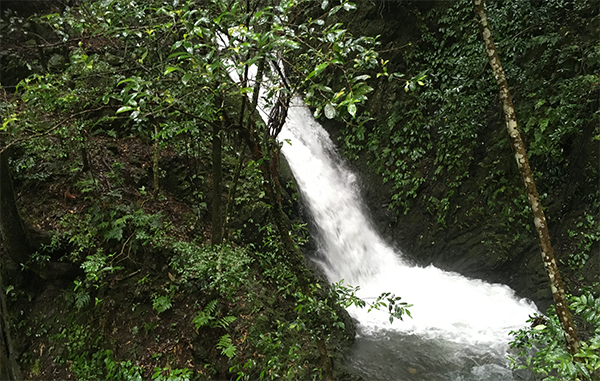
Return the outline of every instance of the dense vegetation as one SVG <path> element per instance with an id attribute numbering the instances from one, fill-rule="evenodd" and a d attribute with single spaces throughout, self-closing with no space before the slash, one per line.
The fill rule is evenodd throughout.
<path id="1" fill-rule="evenodd" d="M 309 252 L 311 244 L 299 211 L 299 194 L 279 158 L 279 144 L 275 139 L 291 95 L 302 94 L 322 120 L 336 120 L 329 127 L 340 140 L 348 157 L 386 184 L 378 201 L 386 206 L 392 228 L 401 232 L 405 224 L 423 230 L 414 247 L 440 248 L 447 237 L 477 230 L 476 243 L 498 263 L 519 266 L 535 239 L 526 197 L 511 154 L 495 87 L 470 1 L 433 3 L 273 1 L 179 1 L 83 0 L 66 2 L 2 3 L 2 85 L 0 155 L 8 167 L 0 172 L 0 180 L 13 186 L 28 243 L 16 249 L 3 237 L 2 270 L 15 348 L 25 378 L 132 379 L 181 380 L 201 378 L 246 379 L 342 379 L 341 350 L 354 333 L 352 323 L 340 306 L 344 289 L 328 287 L 304 262 L 300 251 Z M 568 276 L 589 367 L 576 368 L 556 336 L 555 316 L 515 335 L 515 347 L 545 346 L 549 349 L 530 361 L 542 373 L 560 364 L 561 375 L 592 374 L 598 362 L 600 303 L 591 284 L 598 279 L 600 230 L 598 172 L 600 53 L 597 6 L 593 1 L 489 2 L 488 10 L 538 184 L 561 252 L 559 265 Z M 262 101 L 250 71 L 251 66 L 272 80 Z M 268 121 L 261 121 L 257 110 L 265 104 L 275 109 Z M 283 62 L 288 81 L 271 64 Z"/>
<path id="2" fill-rule="evenodd" d="M 357 167 L 378 172 L 380 182 L 388 187 L 387 195 L 378 198 L 375 207 L 387 206 L 392 232 L 411 226 L 417 226 L 399 243 L 409 247 L 409 252 L 424 252 L 422 262 L 435 261 L 463 272 L 489 274 L 489 267 L 512 274 L 508 276 L 486 276 L 510 283 L 526 295 L 541 300 L 535 286 L 515 282 L 513 274 L 536 275 L 530 268 L 541 268 L 532 217 L 506 129 L 496 86 L 488 62 L 471 2 L 466 0 L 445 3 L 389 4 L 367 7 L 366 17 L 355 17 L 352 21 L 372 33 L 381 34 L 388 68 L 400 71 L 418 81 L 388 81 L 386 77 L 370 85 L 377 89 L 367 107 L 377 120 L 361 129 L 348 125 L 336 129 L 349 157 L 355 158 Z M 592 356 L 587 369 L 577 369 L 563 347 L 554 309 L 548 310 L 549 326 L 532 319 L 533 328 L 516 333 L 515 347 L 523 348 L 521 355 L 525 356 L 531 347 L 546 348 L 526 363 L 545 375 L 553 368 L 559 368 L 559 376 L 572 380 L 580 370 L 582 377 L 598 367 L 598 306 L 588 287 L 597 282 L 599 273 L 600 205 L 598 154 L 600 135 L 599 89 L 600 47 L 597 39 L 599 11 L 594 1 L 500 2 L 488 1 L 487 11 L 516 108 L 516 113 L 551 229 L 561 269 L 566 274 L 570 292 L 582 296 L 573 298 L 573 310 L 577 313 L 583 338 L 591 340 L 580 357 Z M 433 251 L 451 251 L 455 246 L 458 253 L 445 259 Z M 378 25 L 366 23 L 373 16 L 381 20 Z"/>
<path id="3" fill-rule="evenodd" d="M 192 378 L 285 379 L 334 378 L 331 358 L 339 358 L 339 347 L 353 335 L 353 324 L 339 305 L 339 291 L 328 287 L 306 268 L 298 247 L 306 241 L 306 230 L 297 217 L 298 196 L 292 184 L 280 184 L 277 137 L 293 92 L 312 92 L 312 103 L 329 114 L 341 112 L 353 118 L 368 89 L 360 72 L 378 65 L 371 38 L 354 39 L 336 24 L 324 25 L 328 15 L 356 8 L 351 2 L 312 9 L 311 3 L 202 1 L 180 2 L 83 1 L 72 4 L 40 4 L 41 11 L 23 18 L 17 5 L 4 11 L 2 26 L 7 52 L 2 58 L 7 82 L 4 90 L 2 140 L 3 172 L 3 184 L 14 184 L 25 221 L 23 228 L 19 213 L 9 214 L 12 188 L 3 193 L 7 205 L 2 225 L 8 308 L 16 326 L 16 350 L 26 378 L 132 379 L 188 379 Z M 334 112 L 326 101 L 333 92 L 315 81 L 330 64 L 347 77 L 347 85 L 357 93 Z M 289 81 L 273 67 L 292 50 L 297 52 L 297 65 L 284 61 Z M 271 81 L 261 84 L 248 75 L 251 64 Z M 258 107 L 276 110 L 263 122 L 258 115 Z M 259 84 L 267 94 L 258 98 Z"/>
<path id="4" fill-rule="evenodd" d="M 416 30 L 408 31 L 386 19 L 387 24 L 370 28 L 384 36 L 389 67 L 424 81 L 427 85 L 422 87 L 410 82 L 380 80 L 374 88 L 392 97 L 373 96 L 372 113 L 376 113 L 378 122 L 370 124 L 367 129 L 345 128 L 342 138 L 350 156 L 367 155 L 370 159 L 369 166 L 376 170 L 393 189 L 389 207 L 397 215 L 403 215 L 418 204 L 435 216 L 439 228 L 458 224 L 466 228 L 494 218 L 504 234 L 487 240 L 490 250 L 507 259 L 519 251 L 514 248 L 522 243 L 522 236 L 531 229 L 530 214 L 520 178 L 513 162 L 496 88 L 483 46 L 471 3 L 466 0 L 448 3 L 444 6 L 398 7 L 381 11 L 382 17 L 399 14 L 415 23 Z M 600 66 L 600 47 L 596 39 L 598 12 L 595 2 L 514 2 L 506 4 L 491 1 L 486 6 L 517 110 L 517 115 L 544 200 L 556 220 L 575 208 L 581 212 L 574 218 L 588 228 L 575 233 L 582 241 L 597 240 L 599 194 L 597 185 L 598 173 L 598 70 Z M 583 268 L 590 252 L 574 250 L 568 261 L 577 268 Z M 392 26 L 398 26 L 396 34 L 383 33 Z"/>

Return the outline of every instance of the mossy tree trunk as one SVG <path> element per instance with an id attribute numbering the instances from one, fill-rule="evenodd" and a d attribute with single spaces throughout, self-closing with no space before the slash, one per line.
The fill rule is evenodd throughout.
<path id="1" fill-rule="evenodd" d="M 557 313 L 564 331 L 568 351 L 573 355 L 579 352 L 579 343 L 565 294 L 563 283 L 555 260 L 548 227 L 528 160 L 524 144 L 519 133 L 516 117 L 507 81 L 502 68 L 495 44 L 492 37 L 482 0 L 474 0 L 475 10 L 478 17 L 487 54 L 498 86 L 510 140 L 514 149 L 517 165 L 522 176 L 534 218 L 534 224 L 537 231 L 542 251 L 542 259 L 550 282 Z"/>

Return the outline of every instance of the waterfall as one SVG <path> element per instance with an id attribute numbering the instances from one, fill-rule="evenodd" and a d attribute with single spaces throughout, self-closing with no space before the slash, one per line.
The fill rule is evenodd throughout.
<path id="1" fill-rule="evenodd" d="M 349 285 L 360 286 L 359 296 L 364 298 L 375 297 L 384 292 L 394 293 L 404 301 L 414 305 L 410 310 L 413 317 L 389 323 L 387 311 L 374 311 L 370 313 L 358 308 L 350 308 L 349 313 L 359 321 L 357 348 L 350 361 L 358 373 L 369 380 L 513 380 L 513 373 L 507 366 L 505 358 L 509 332 L 522 327 L 529 316 L 537 311 L 533 303 L 516 297 L 515 293 L 507 286 L 469 279 L 458 274 L 441 270 L 433 266 L 425 267 L 412 266 L 396 251 L 384 242 L 368 218 L 361 200 L 356 177 L 339 157 L 329 136 L 299 99 L 295 98 L 291 104 L 285 126 L 278 139 L 284 142 L 282 150 L 298 183 L 304 201 L 310 211 L 318 231 L 317 238 L 318 248 L 317 259 L 331 282 L 336 282 L 342 279 Z"/>

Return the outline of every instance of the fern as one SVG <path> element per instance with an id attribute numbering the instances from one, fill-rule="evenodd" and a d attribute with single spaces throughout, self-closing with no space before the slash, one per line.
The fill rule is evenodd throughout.
<path id="1" fill-rule="evenodd" d="M 223 328 L 225 328 L 231 323 L 236 320 L 236 317 L 232 316 L 226 316 L 222 318 L 217 322 L 217 325 Z"/>
<path id="2" fill-rule="evenodd" d="M 216 310 L 217 300 L 213 300 L 208 303 L 206 307 L 196 315 L 192 321 L 196 328 L 197 329 L 204 326 L 209 326 L 212 328 L 218 327 L 225 328 L 231 323 L 237 319 L 233 316 L 226 316 L 221 318 L 217 320 L 217 316 L 218 314 Z"/>
<path id="3" fill-rule="evenodd" d="M 206 307 L 196 315 L 192 321 L 196 328 L 197 329 L 204 326 L 208 325 L 215 319 L 214 314 L 216 309 L 217 301 L 216 299 L 208 303 Z"/>
<path id="4" fill-rule="evenodd" d="M 166 296 L 161 296 L 154 299 L 153 302 L 153 309 L 157 311 L 159 314 L 171 308 L 172 304 L 172 300 L 170 296 L 168 295 L 164 295 Z"/>
<path id="5" fill-rule="evenodd" d="M 192 321 L 192 322 L 198 330 L 201 327 L 208 325 L 208 324 L 213 318 L 212 316 L 208 315 L 203 311 L 200 311 Z"/>
<path id="6" fill-rule="evenodd" d="M 215 299 L 208 303 L 206 307 L 204 308 L 204 312 L 209 315 L 214 315 L 216 308 L 217 302 L 219 302 Z"/>
<path id="7" fill-rule="evenodd" d="M 81 309 L 89 304 L 91 298 L 88 292 L 84 290 L 79 290 L 75 295 L 75 305 L 78 310 L 82 310 Z"/>
<path id="8" fill-rule="evenodd" d="M 229 334 L 224 334 L 220 339 L 217 345 L 215 346 L 219 349 L 221 349 L 221 353 L 231 359 L 236 355 L 237 350 L 235 346 L 233 344 Z"/>

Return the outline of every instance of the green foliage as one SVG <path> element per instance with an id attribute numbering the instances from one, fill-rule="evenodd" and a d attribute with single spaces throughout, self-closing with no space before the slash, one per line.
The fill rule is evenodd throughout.
<path id="1" fill-rule="evenodd" d="M 232 341 L 229 334 L 224 334 L 220 339 L 216 346 L 219 349 L 221 349 L 223 355 L 227 356 L 230 359 L 234 358 L 237 352 L 237 350 Z"/>
<path id="2" fill-rule="evenodd" d="M 346 308 L 352 305 L 362 308 L 368 305 L 368 312 L 375 310 L 379 310 L 383 308 L 387 308 L 389 313 L 389 319 L 390 323 L 393 323 L 394 318 L 402 320 L 405 315 L 412 318 L 409 309 L 414 305 L 404 302 L 400 302 L 401 297 L 395 295 L 388 292 L 384 292 L 376 298 L 374 302 L 370 302 L 365 299 L 372 299 L 370 298 L 361 299 L 355 295 L 360 290 L 359 286 L 354 287 L 350 285 L 344 285 L 344 281 L 343 279 L 332 285 L 332 292 L 335 296 L 337 303 Z"/>
<path id="3" fill-rule="evenodd" d="M 79 379 L 92 380 L 104 380 L 106 379 L 128 381 L 142 381 L 142 368 L 137 366 L 132 365 L 130 361 L 124 361 L 118 362 L 112 359 L 112 352 L 109 350 L 95 352 L 91 354 L 85 353 L 75 356 L 72 362 L 71 368 L 75 374 Z"/>
<path id="4" fill-rule="evenodd" d="M 67 318 L 68 323 L 58 334 L 49 335 L 50 346 L 49 351 L 55 355 L 55 363 L 70 363 L 70 368 L 78 379 L 91 381 L 98 380 L 140 381 L 142 380 L 142 368 L 134 365 L 129 361 L 115 361 L 112 351 L 101 347 L 102 336 L 96 336 L 89 325 L 79 323 L 73 316 Z"/>
<path id="5" fill-rule="evenodd" d="M 269 332 L 261 333 L 256 340 L 256 344 L 257 348 L 266 361 L 257 361 L 256 358 L 250 359 L 243 364 L 231 368 L 230 371 L 237 371 L 238 376 L 237 380 L 252 380 L 256 379 L 267 380 L 279 380 L 320 379 L 321 373 L 321 369 L 309 369 L 306 359 L 306 353 L 302 343 L 302 337 L 295 335 L 291 337 L 289 336 L 296 332 L 290 330 L 289 325 L 278 320 L 277 321 L 274 329 Z"/>
<path id="6" fill-rule="evenodd" d="M 156 213 L 160 201 L 150 199 L 143 180 L 151 175 L 147 162 L 128 141 L 152 146 L 161 163 L 151 173 L 185 184 L 184 198 L 192 201 L 192 213 L 200 220 L 208 210 L 204 194 L 213 178 L 207 173 L 214 124 L 222 127 L 224 173 L 244 155 L 242 131 L 259 140 L 260 150 L 268 147 L 264 123 L 254 121 L 245 99 L 254 91 L 245 75 L 251 66 L 263 64 L 271 85 L 266 86 L 264 100 L 268 106 L 293 93 L 303 94 L 318 113 L 337 118 L 361 129 L 370 118 L 363 105 L 372 90 L 370 73 L 386 65 L 378 58 L 376 38 L 354 36 L 341 24 L 332 21 L 334 15 L 355 9 L 353 2 L 320 3 L 315 9 L 312 1 L 259 2 L 247 10 L 248 3 L 216 0 L 179 2 L 114 0 L 81 2 L 44 17 L 34 16 L 31 21 L 54 33 L 64 61 L 52 70 L 40 70 L 22 81 L 16 89 L 13 102 L 1 107 L 6 144 L 18 149 L 11 163 L 17 171 L 16 179 L 35 186 L 59 177 L 62 185 L 77 192 L 77 201 L 57 209 L 73 208 L 57 216 L 56 232 L 48 252 L 69 252 L 63 259 L 80 264 L 85 273 L 67 296 L 82 314 L 105 289 L 111 273 L 166 256 L 181 290 L 196 292 L 211 301 L 191 321 L 198 328 L 221 329 L 216 347 L 245 378 L 289 379 L 316 377 L 321 373 L 313 369 L 316 340 L 324 339 L 326 344 L 345 327 L 333 299 L 315 285 L 309 290 L 297 290 L 297 270 L 287 265 L 279 234 L 271 223 L 261 223 L 261 241 L 245 248 L 230 243 L 209 247 L 200 242 L 187 242 L 171 226 L 166 213 Z M 64 362 L 72 361 L 81 379 L 136 379 L 140 373 L 131 364 L 114 362 L 96 338 L 87 337 L 77 328 L 56 339 L 70 341 Z M 241 190 L 233 201 L 233 210 L 265 199 L 261 167 L 269 155 L 243 166 Z M 159 315 L 175 307 L 175 289 L 151 290 L 153 310 Z M 182 380 L 192 378 L 189 370 L 155 369 L 154 380 Z M 163 153 L 175 162 L 185 160 L 183 175 L 165 172 Z M 269 65 L 283 60 L 289 81 L 285 87 L 279 73 Z M 298 244 L 306 240 L 306 229 L 296 224 L 293 233 Z M 256 330 L 241 314 L 262 320 Z M 159 326 L 153 320 L 142 324 L 147 333 Z M 238 345 L 238 330 L 249 336 L 243 346 Z M 136 286 L 146 290 L 153 285 L 144 278 Z M 224 45 L 218 42 L 224 35 L 230 43 Z M 238 73 L 239 79 L 231 79 L 230 72 Z M 237 357 L 249 363 L 235 364 Z M 107 141 L 117 147 L 107 150 Z"/>
<path id="7" fill-rule="evenodd" d="M 502 260 L 508 260 L 529 235 L 523 233 L 531 230 L 531 217 L 508 138 L 497 96 L 497 89 L 484 49 L 471 1 L 440 2 L 426 10 L 397 6 L 411 12 L 419 29 L 414 38 L 402 46 L 392 46 L 389 63 L 384 53 L 384 70 L 370 86 L 379 90 L 367 108 L 377 115 L 377 122 L 365 124 L 362 128 L 348 126 L 341 131 L 347 155 L 352 158 L 367 157 L 370 165 L 393 190 L 388 206 L 398 215 L 407 213 L 412 207 L 426 208 L 440 228 L 477 226 L 484 223 L 490 226 L 486 246 Z M 539 3 L 486 1 L 488 16 L 510 86 L 518 120 L 541 196 L 563 205 L 576 203 L 581 209 L 598 206 L 597 180 L 598 176 L 597 151 L 593 143 L 600 135 L 598 106 L 600 57 L 598 39 L 592 38 L 599 18 L 595 1 L 568 2 L 556 1 Z M 406 76 L 383 74 L 401 69 Z M 402 81 L 412 77 L 412 86 Z"/>
<path id="8" fill-rule="evenodd" d="M 227 244 L 211 246 L 199 245 L 180 241 L 173 244 L 174 255 L 171 261 L 171 267 L 180 275 L 182 284 L 194 282 L 195 286 L 208 293 L 216 292 L 224 298 L 231 299 L 241 286 L 246 283 L 249 275 L 250 266 L 253 261 L 246 249 Z"/>
<path id="9" fill-rule="evenodd" d="M 172 304 L 172 299 L 171 295 L 164 295 L 160 296 L 155 296 L 155 297 L 152 302 L 153 308 L 157 313 L 158 314 L 162 313 L 171 308 Z"/>
<path id="10" fill-rule="evenodd" d="M 583 268 L 592 254 L 592 246 L 600 240 L 600 222 L 595 219 L 593 215 L 587 214 L 584 216 L 586 220 L 577 222 L 576 226 L 577 230 L 568 230 L 569 236 L 578 240 L 577 247 L 578 251 L 570 253 L 568 260 L 568 266 L 574 270 L 579 270 Z"/>
<path id="11" fill-rule="evenodd" d="M 378 310 L 382 308 L 387 308 L 389 313 L 389 320 L 391 324 L 395 318 L 402 320 L 404 315 L 412 317 L 408 309 L 413 305 L 405 302 L 400 302 L 401 298 L 392 294 L 386 291 L 376 298 L 375 302 L 370 303 L 368 312 L 372 311 L 373 309 Z"/>
<path id="12" fill-rule="evenodd" d="M 197 330 L 202 327 L 207 326 L 211 328 L 221 327 L 222 328 L 226 328 L 231 323 L 237 319 L 233 316 L 224 316 L 220 318 L 217 318 L 218 312 L 216 309 L 218 301 L 215 299 L 208 303 L 202 311 L 200 311 L 192 321 Z"/>
<path id="13" fill-rule="evenodd" d="M 72 301 L 75 305 L 78 311 L 80 310 L 89 304 L 91 300 L 91 297 L 88 291 L 85 287 L 82 287 L 83 283 L 78 280 L 74 281 L 75 286 L 72 293 L 67 293 L 67 301 Z"/>
<path id="14" fill-rule="evenodd" d="M 580 335 L 584 334 L 584 340 L 580 337 L 580 349 L 574 358 L 567 351 L 563 331 L 553 305 L 547 312 L 547 317 L 536 315 L 528 320 L 532 325 L 528 328 L 510 333 L 514 338 L 510 344 L 511 348 L 518 348 L 518 357 L 510 357 L 512 366 L 516 368 L 527 368 L 542 376 L 544 380 L 596 380 L 600 375 L 600 301 L 598 290 L 598 284 L 595 284 L 595 290 L 589 289 L 584 290 L 581 296 L 569 298 L 570 309 L 581 319 Z"/>
<path id="15" fill-rule="evenodd" d="M 152 376 L 152 381 L 189 381 L 193 379 L 193 372 L 190 368 L 178 369 L 171 369 L 167 367 L 163 368 L 156 367 Z"/>
<path id="16" fill-rule="evenodd" d="M 403 85 L 405 95 L 399 100 L 395 100 L 399 95 L 386 100 L 386 116 L 365 135 L 365 145 L 348 147 L 351 151 L 357 148 L 367 148 L 374 158 L 372 164 L 385 182 L 390 182 L 394 191 L 389 207 L 406 214 L 422 193 L 424 186 L 436 181 L 445 183 L 446 187 L 422 198 L 431 214 L 436 216 L 441 226 L 445 226 L 447 217 L 456 207 L 454 200 L 462 183 L 468 178 L 479 131 L 483 129 L 485 120 L 484 112 L 493 91 L 490 84 L 491 76 L 485 69 L 486 57 L 478 37 L 479 30 L 473 17 L 472 4 L 464 1 L 453 3 L 447 7 L 435 7 L 426 17 L 417 13 L 422 40 L 417 44 L 410 44 L 403 56 L 402 65 L 407 67 L 415 76 Z M 386 86 L 389 93 L 398 94 L 400 87 L 394 83 Z M 428 25 L 425 20 L 436 20 L 436 26 Z"/>

